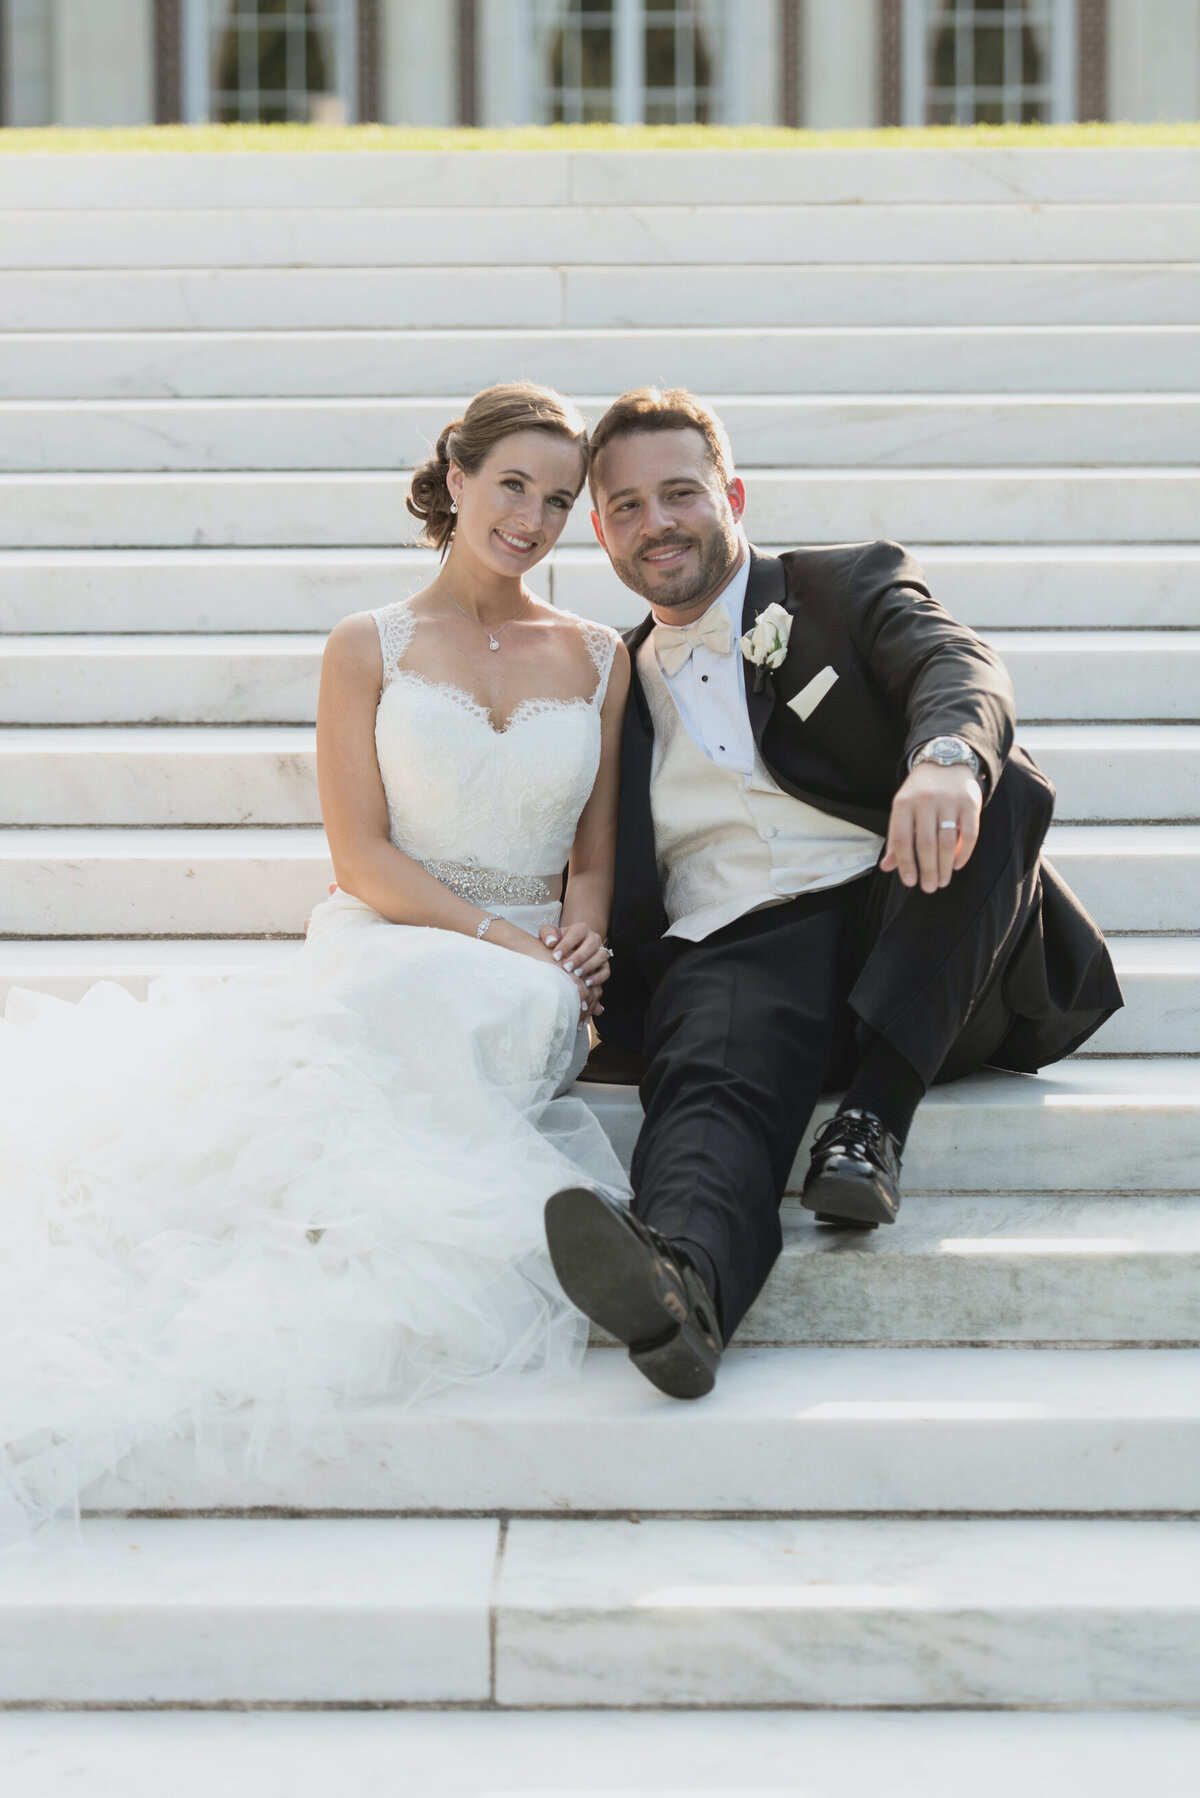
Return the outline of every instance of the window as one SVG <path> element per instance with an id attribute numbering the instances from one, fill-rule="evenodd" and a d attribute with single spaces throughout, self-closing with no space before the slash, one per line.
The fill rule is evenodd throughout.
<path id="1" fill-rule="evenodd" d="M 951 125 L 1045 122 L 1069 119 L 1074 116 L 1074 0 L 905 0 L 905 123 Z"/>
<path id="2" fill-rule="evenodd" d="M 353 117 L 354 33 L 357 25 L 355 0 L 187 0 L 186 78 L 188 119 L 225 123 L 246 122 L 341 123 Z"/>
<path id="3" fill-rule="evenodd" d="M 614 120 L 616 111 L 614 40 L 615 28 L 613 7 L 586 6 L 585 0 L 574 0 L 574 4 L 542 9 L 552 15 L 543 28 L 546 84 L 542 97 L 543 115 L 548 122 L 583 123 Z"/>
<path id="4" fill-rule="evenodd" d="M 536 62 L 541 86 L 533 97 L 537 116 L 543 122 L 712 123 L 721 111 L 716 72 L 721 3 L 715 0 L 570 0 L 541 0 L 536 17 Z"/>
<path id="5" fill-rule="evenodd" d="M 694 7 L 681 3 L 672 6 L 657 4 L 645 10 L 645 93 L 644 120 L 646 124 L 714 123 L 716 108 L 710 45 Z"/>

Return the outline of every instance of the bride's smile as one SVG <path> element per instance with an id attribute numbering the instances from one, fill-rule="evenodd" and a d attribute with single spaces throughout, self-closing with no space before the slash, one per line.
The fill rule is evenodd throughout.
<path id="1" fill-rule="evenodd" d="M 538 430 L 520 430 L 505 437 L 472 475 L 452 463 L 445 484 L 457 511 L 452 551 L 456 586 L 473 591 L 475 607 L 460 593 L 460 602 L 487 623 L 483 610 L 502 610 L 505 599 L 503 588 L 555 548 L 584 479 L 584 464 L 576 445 Z"/>

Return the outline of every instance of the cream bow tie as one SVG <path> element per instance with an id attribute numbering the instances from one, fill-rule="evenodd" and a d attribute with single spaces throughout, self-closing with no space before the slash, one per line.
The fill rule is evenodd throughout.
<path id="1" fill-rule="evenodd" d="M 702 644 L 717 654 L 729 654 L 733 644 L 733 626 L 724 605 L 716 605 L 686 628 L 656 623 L 653 633 L 656 654 L 664 674 L 671 677 L 680 672 L 696 647 Z"/>

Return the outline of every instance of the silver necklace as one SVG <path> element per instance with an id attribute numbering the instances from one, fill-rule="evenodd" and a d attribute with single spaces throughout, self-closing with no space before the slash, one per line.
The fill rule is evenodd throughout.
<path id="1" fill-rule="evenodd" d="M 528 609 L 533 597 L 532 593 L 527 597 L 524 605 L 519 612 L 494 631 L 467 612 L 447 593 L 452 605 L 470 622 L 485 632 L 489 639 L 489 646 L 492 651 L 498 651 L 501 646 L 498 639 L 508 627 L 522 617 Z"/>

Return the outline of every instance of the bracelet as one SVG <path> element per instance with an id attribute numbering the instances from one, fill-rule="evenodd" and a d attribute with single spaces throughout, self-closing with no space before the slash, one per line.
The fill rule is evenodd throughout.
<path id="1" fill-rule="evenodd" d="M 494 922 L 496 922 L 496 915 L 489 913 L 478 927 L 476 931 L 476 935 L 477 939 L 483 939 Z"/>

